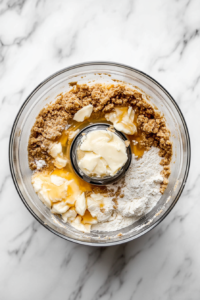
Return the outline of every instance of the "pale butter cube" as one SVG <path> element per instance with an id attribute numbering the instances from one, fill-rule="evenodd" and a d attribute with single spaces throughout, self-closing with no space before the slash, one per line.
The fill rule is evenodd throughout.
<path id="1" fill-rule="evenodd" d="M 71 222 L 76 218 L 77 214 L 77 213 L 74 208 L 70 208 L 72 209 L 69 209 L 66 213 L 62 214 L 62 218 L 65 223 L 68 221 Z"/>
<path id="2" fill-rule="evenodd" d="M 45 189 L 41 190 L 38 192 L 38 195 L 41 201 L 49 208 L 51 208 L 51 202 L 49 198 Z"/>
<path id="3" fill-rule="evenodd" d="M 68 182 L 66 179 L 56 175 L 51 175 L 51 181 L 54 185 L 59 186 L 60 186 L 65 183 Z"/>
<path id="4" fill-rule="evenodd" d="M 133 124 L 134 120 L 135 113 L 131 106 L 130 105 L 126 112 L 125 110 L 124 112 L 124 108 L 115 108 L 114 112 L 109 113 L 105 114 L 105 119 L 113 123 L 114 127 L 119 131 L 132 135 L 136 133 L 137 131 L 137 129 L 134 123 Z"/>
<path id="5" fill-rule="evenodd" d="M 114 204 L 111 197 L 105 197 L 101 194 L 92 194 L 88 197 L 87 198 L 87 208 L 90 213 L 94 218 L 96 217 L 98 222 L 104 222 L 108 221 L 112 214 L 113 210 L 113 204 Z M 103 211 L 102 209 L 103 207 Z"/>
<path id="6" fill-rule="evenodd" d="M 61 143 L 53 143 L 50 147 L 50 148 L 49 152 L 52 157 L 55 158 L 60 154 L 62 153 L 62 147 Z"/>
<path id="7" fill-rule="evenodd" d="M 86 119 L 90 117 L 93 110 L 93 106 L 90 104 L 86 106 L 79 110 L 74 116 L 73 120 L 77 121 L 78 122 L 82 122 Z"/>
<path id="8" fill-rule="evenodd" d="M 82 216 L 85 214 L 86 208 L 86 202 L 85 195 L 83 192 L 82 194 L 78 196 L 75 204 L 75 208 L 77 213 Z"/>
<path id="9" fill-rule="evenodd" d="M 59 169 L 61 169 L 65 167 L 68 161 L 69 160 L 60 157 L 56 157 L 54 161 L 54 165 Z"/>
<path id="10" fill-rule="evenodd" d="M 52 213 L 57 214 L 61 214 L 66 213 L 69 209 L 70 207 L 68 205 L 67 206 L 65 202 L 59 202 L 61 203 L 53 204 L 53 206 L 51 210 Z"/>
<path id="11" fill-rule="evenodd" d="M 33 179 L 32 182 L 33 187 L 36 193 L 37 193 L 41 190 L 42 186 L 42 182 L 43 183 L 41 179 L 36 177 L 36 178 Z"/>
<path id="12" fill-rule="evenodd" d="M 75 220 L 72 222 L 71 221 L 71 225 L 75 228 L 80 231 L 89 233 L 91 228 L 91 225 L 87 224 L 83 225 L 81 222 L 82 218 L 79 216 L 77 216 Z"/>

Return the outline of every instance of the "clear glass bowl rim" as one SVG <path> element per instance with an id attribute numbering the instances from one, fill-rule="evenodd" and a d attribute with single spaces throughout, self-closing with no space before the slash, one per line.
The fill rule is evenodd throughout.
<path id="1" fill-rule="evenodd" d="M 16 189 L 19 196 L 23 203 L 35 219 L 42 225 L 51 232 L 60 237 L 66 240 L 79 244 L 91 246 L 104 247 L 117 245 L 121 244 L 126 243 L 139 237 L 143 235 L 151 230 L 163 221 L 173 208 L 179 199 L 182 193 L 186 183 L 188 176 L 190 167 L 191 157 L 191 145 L 189 131 L 184 117 L 182 113 L 180 108 L 177 103 L 171 95 L 160 83 L 150 76 L 143 72 L 131 66 L 120 63 L 105 61 L 89 61 L 91 62 L 78 63 L 62 69 L 54 73 L 41 82 L 29 95 L 24 102 L 20 108 L 15 119 L 11 130 L 9 142 L 9 149 L 8 153 L 9 157 L 9 165 L 12 178 Z M 173 104 L 177 111 L 182 121 L 183 127 L 185 131 L 187 146 L 187 160 L 185 172 L 182 182 L 176 197 L 170 206 L 158 221 L 150 226 L 145 230 L 139 234 L 135 236 L 122 240 L 106 243 L 101 243 L 101 244 L 82 241 L 70 238 L 59 233 L 43 222 L 35 213 L 28 204 L 22 194 L 19 186 L 17 180 L 14 170 L 12 156 L 13 158 L 13 144 L 15 132 L 16 127 L 19 119 L 25 107 L 31 99 L 34 94 L 44 85 L 49 81 L 54 78 L 61 74 L 80 67 L 89 66 L 93 65 L 101 65 L 114 66 L 136 72 L 151 81 L 155 84 L 165 93 L 168 98 Z"/>

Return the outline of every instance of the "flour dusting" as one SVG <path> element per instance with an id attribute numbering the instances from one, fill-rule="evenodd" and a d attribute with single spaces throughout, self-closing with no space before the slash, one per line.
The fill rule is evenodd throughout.
<path id="1" fill-rule="evenodd" d="M 122 188 L 122 192 L 124 195 L 124 197 L 117 200 L 118 203 L 117 208 L 117 213 L 114 213 L 107 222 L 101 223 L 96 224 L 92 226 L 92 230 L 111 231 L 117 230 L 128 226 L 132 224 L 144 215 L 151 211 L 156 204 L 159 200 L 161 196 L 160 189 L 160 183 L 164 180 L 160 173 L 163 169 L 160 164 L 161 158 L 158 153 L 160 149 L 152 147 L 149 151 L 145 152 L 142 158 L 138 159 L 133 154 L 131 165 L 125 176 L 125 184 Z M 116 185 L 111 186 L 111 188 L 117 189 L 117 187 L 122 185 L 121 181 Z"/>

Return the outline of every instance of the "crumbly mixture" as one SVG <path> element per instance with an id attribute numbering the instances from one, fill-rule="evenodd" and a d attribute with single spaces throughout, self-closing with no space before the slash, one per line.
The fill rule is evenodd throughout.
<path id="1" fill-rule="evenodd" d="M 127 106 L 132 106 L 137 116 L 137 128 L 140 133 L 139 145 L 146 150 L 150 150 L 152 146 L 160 148 L 159 154 L 162 158 L 160 163 L 163 167 L 161 174 L 164 179 L 160 186 L 160 192 L 163 193 L 167 186 L 170 173 L 170 163 L 172 155 L 172 143 L 170 140 L 170 132 L 166 125 L 166 121 L 163 115 L 150 103 L 145 94 L 131 87 L 121 83 L 106 85 L 96 83 L 92 85 L 82 84 L 74 84 L 71 90 L 63 95 L 64 94 L 59 95 L 54 103 L 50 104 L 41 110 L 31 131 L 28 146 L 29 167 L 33 170 L 37 169 L 36 161 L 44 160 L 47 168 L 51 165 L 52 158 L 49 153 L 49 148 L 52 142 L 55 142 L 61 135 L 70 120 L 78 110 L 87 105 L 92 104 L 94 108 L 93 113 L 97 118 L 101 115 L 112 111 L 114 107 Z"/>

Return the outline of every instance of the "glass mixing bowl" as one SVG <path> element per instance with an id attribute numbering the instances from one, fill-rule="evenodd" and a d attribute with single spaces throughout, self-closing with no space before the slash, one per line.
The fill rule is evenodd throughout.
<path id="1" fill-rule="evenodd" d="M 24 204 L 34 217 L 44 226 L 52 232 L 61 237 L 67 240 L 86 245 L 95 246 L 109 246 L 124 243 L 134 239 L 146 233 L 152 229 L 164 219 L 172 209 L 178 200 L 182 192 L 187 180 L 190 164 L 190 155 L 191 155 L 189 134 L 185 120 L 177 104 L 170 94 L 155 80 L 141 71 L 128 66 L 116 63 L 106 62 L 89 62 L 71 66 L 56 73 L 49 77 L 36 87 L 34 91 L 29 95 L 20 109 L 14 122 L 10 137 L 9 154 L 10 167 L 13 180 L 19 195 Z M 31 129 L 39 112 L 45 105 L 54 100 L 57 95 L 70 89 L 69 83 L 74 82 L 86 82 L 94 80 L 98 82 L 112 82 L 113 79 L 122 81 L 140 88 L 150 96 L 152 102 L 160 111 L 164 113 L 168 126 L 171 131 L 171 138 L 173 142 L 173 156 L 171 166 L 171 174 L 169 178 L 169 183 L 167 188 L 155 207 L 146 215 L 141 219 L 130 226 L 117 231 L 107 232 L 101 232 L 81 233 L 69 225 L 62 222 L 61 218 L 55 215 L 51 214 L 50 210 L 42 203 L 34 191 L 31 182 L 31 177 L 32 173 L 28 165 L 27 145 Z M 122 233 L 122 235 L 117 234 Z"/>

